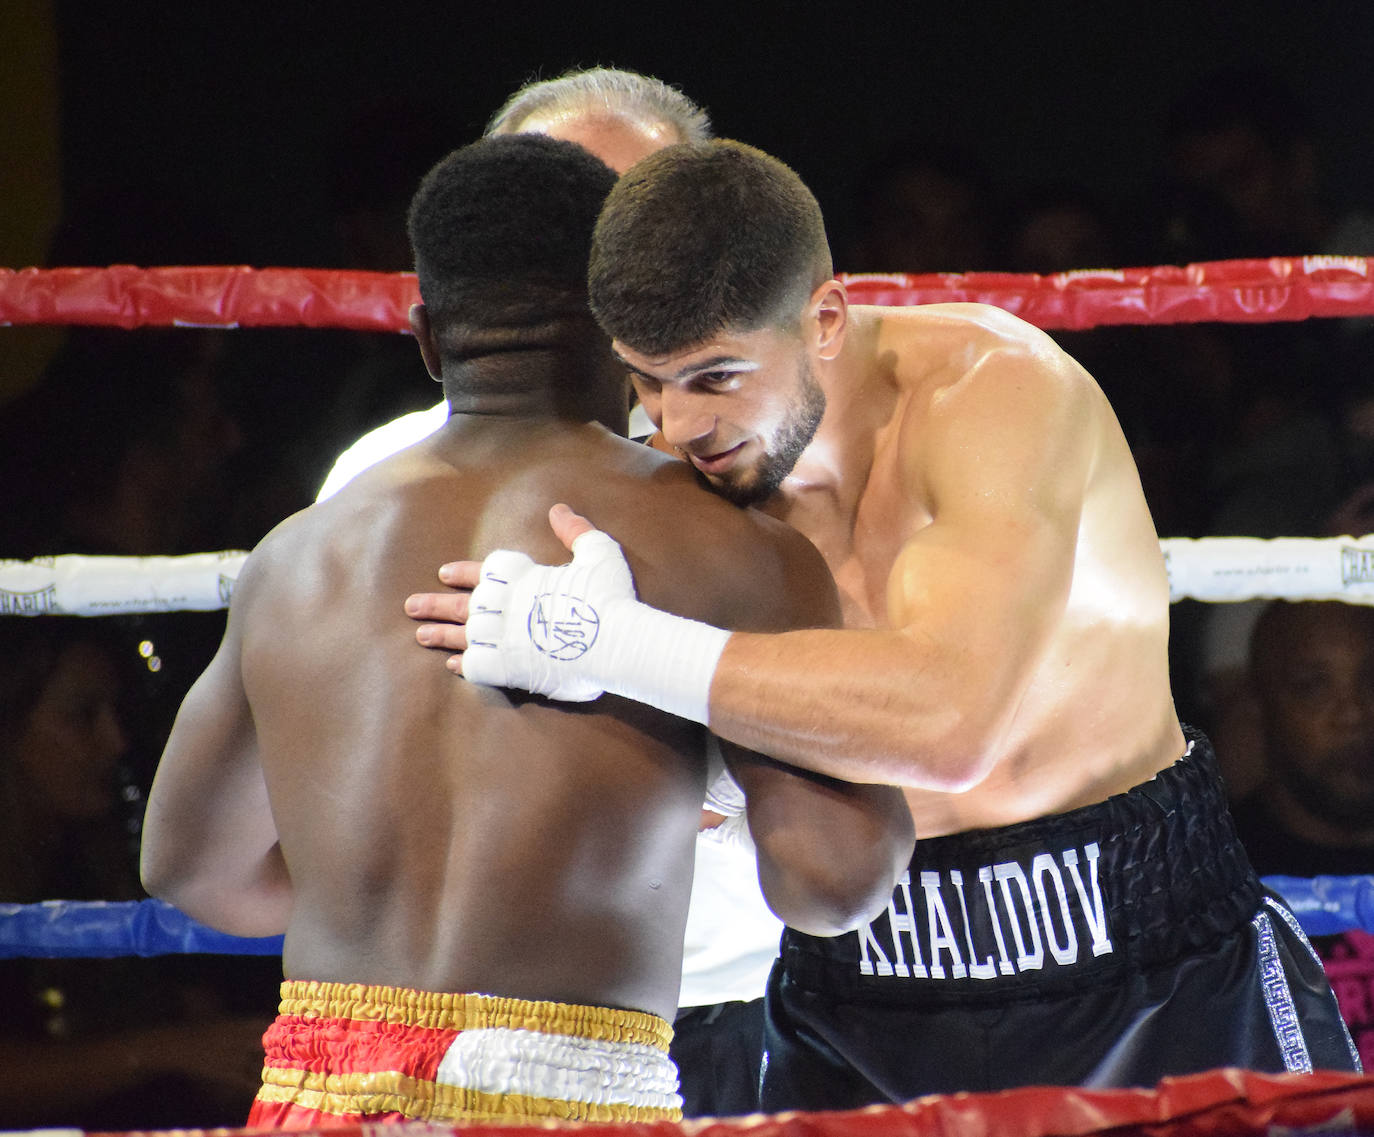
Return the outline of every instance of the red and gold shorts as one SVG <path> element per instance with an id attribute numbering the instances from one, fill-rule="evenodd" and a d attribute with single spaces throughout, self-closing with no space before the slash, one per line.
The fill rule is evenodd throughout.
<path id="1" fill-rule="evenodd" d="M 288 981 L 283 983 L 280 1013 L 263 1038 L 266 1054 L 262 1085 L 248 1120 L 248 1126 L 299 1130 L 344 1122 L 425 1120 L 522 1122 L 543 1119 L 590 1121 L 681 1120 L 676 1069 L 668 1055 L 671 1025 L 648 1013 L 470 994 L 439 993 L 357 984 Z"/>

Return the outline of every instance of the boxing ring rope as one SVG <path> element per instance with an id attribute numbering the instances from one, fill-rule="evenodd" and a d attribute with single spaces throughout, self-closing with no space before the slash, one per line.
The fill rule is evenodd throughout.
<path id="1" fill-rule="evenodd" d="M 250 938 L 232 936 L 201 925 L 172 906 L 155 899 L 110 902 L 54 900 L 31 904 L 0 903 L 0 960 L 14 958 L 108 958 L 134 955 L 143 957 L 191 953 L 254 955 L 280 955 L 283 941 L 281 936 Z M 1263 882 L 1283 897 L 1308 935 L 1329 935 L 1356 928 L 1374 935 L 1374 876 L 1327 877 L 1266 876 Z"/>
<path id="2" fill-rule="evenodd" d="M 1236 1069 L 1166 1079 L 1153 1089 L 1100 1091 L 1036 1087 L 993 1094 L 956 1094 L 841 1113 L 789 1114 L 640 1125 L 578 1125 L 590 1137 L 624 1137 L 631 1128 L 658 1136 L 849 1137 L 1077 1137 L 1100 1133 L 1229 1135 L 1268 1130 L 1374 1133 L 1374 1079 L 1345 1074 L 1263 1075 Z M 888 306 L 965 301 L 997 305 L 1046 330 L 1079 330 L 1115 324 L 1263 322 L 1374 315 L 1374 284 L 1365 257 L 1312 256 L 1053 274 L 844 274 L 854 301 Z M 0 270 L 0 325 L 75 324 L 120 327 L 300 327 L 405 332 L 417 291 L 413 274 L 227 266 L 119 267 Z M 246 552 L 228 550 L 177 557 L 54 556 L 0 562 L 0 616 L 92 616 L 226 608 Z M 1374 605 L 1374 536 L 1363 537 L 1163 539 L 1172 600 L 1319 599 Z M 160 901 L 78 902 L 55 900 L 32 905 L 0 904 L 0 959 L 26 955 L 83 957 L 190 952 L 276 954 L 281 938 L 243 939 L 213 932 Z M 1265 878 L 1288 901 L 1310 934 L 1374 927 L 1374 877 Z M 455 1133 L 449 1126 L 413 1124 L 391 1127 L 400 1136 Z M 372 1126 L 348 1126 L 332 1131 L 350 1137 L 376 1133 Z"/>
<path id="3" fill-rule="evenodd" d="M 841 274 L 855 302 L 897 306 L 953 301 L 977 302 L 1001 307 L 1046 330 L 1080 330 L 1114 324 L 1157 324 L 1203 322 L 1266 322 L 1374 315 L 1374 286 L 1366 257 L 1309 256 L 1206 262 L 1182 266 L 1079 270 L 1049 275 L 980 272 L 964 274 Z M 407 332 L 409 306 L 419 299 L 414 274 L 237 266 L 141 267 L 117 265 L 104 268 L 0 269 L 0 325 L 77 324 L 132 328 L 156 326 L 239 327 L 300 327 Z"/>
<path id="4" fill-rule="evenodd" d="M 1374 1133 L 1374 1078 L 1331 1072 L 1269 1076 L 1231 1068 L 1165 1079 L 1154 1089 L 1110 1090 L 1033 1087 L 990 1093 L 963 1093 L 922 1097 L 905 1104 L 841 1111 L 695 1119 L 682 1122 L 599 1123 L 595 1122 L 449 1126 L 420 1122 L 391 1125 L 349 1124 L 313 1132 L 336 1137 L 523 1137 L 573 1128 L 580 1137 L 1095 1137 L 1255 1137 L 1258 1133 L 1282 1137 L 1358 1137 Z M 212 1131 L 176 1130 L 177 1137 L 217 1137 L 270 1131 L 217 1129 Z M 79 1137 L 73 1130 L 46 1130 L 42 1137 Z"/>
<path id="5" fill-rule="evenodd" d="M 179 556 L 118 557 L 68 554 L 24 560 L 0 560 L 0 615 L 29 616 L 54 615 L 94 616 L 190 610 L 209 611 L 228 607 L 234 581 L 247 554 L 239 549 Z M 1330 600 L 1366 605 L 1374 604 L 1374 535 L 1323 538 L 1165 538 L 1159 541 L 1166 560 L 1172 601 L 1236 602 L 1255 599 Z"/>

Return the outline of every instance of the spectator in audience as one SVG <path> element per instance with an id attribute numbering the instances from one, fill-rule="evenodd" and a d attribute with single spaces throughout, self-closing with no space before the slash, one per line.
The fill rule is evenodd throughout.
<path id="1" fill-rule="evenodd" d="M 1257 787 L 1234 803 L 1232 810 L 1241 840 L 1261 876 L 1374 875 L 1374 607 L 1340 602 L 1273 602 L 1266 606 L 1255 627 L 1249 655 L 1250 696 L 1263 747 L 1263 776 Z M 1374 936 L 1360 929 L 1316 939 L 1343 1013 L 1353 1033 L 1366 1069 L 1374 1062 Z"/>
<path id="2" fill-rule="evenodd" d="M 1309 109 L 1280 75 L 1264 66 L 1223 67 L 1202 77 L 1173 101 L 1164 124 L 1162 184 L 1158 195 L 1165 221 L 1160 233 L 1183 260 L 1202 260 L 1324 253 L 1359 255 L 1374 251 L 1374 218 L 1358 204 L 1343 209 L 1324 184 L 1324 139 Z"/>
<path id="3" fill-rule="evenodd" d="M 98 1130 L 223 1126 L 240 1123 L 258 1083 L 264 1010 L 275 1003 L 277 961 L 239 958 L 208 963 L 190 956 L 153 959 L 11 959 L 0 963 L 0 1069 L 0 1117 L 7 1127 L 73 1126 Z M 144 896 L 137 883 L 138 795 L 126 793 L 129 744 L 122 708 L 133 654 L 105 621 L 76 617 L 4 617 L 0 624 L 0 902 L 34 903 L 49 900 L 135 900 Z"/>
<path id="4" fill-rule="evenodd" d="M 1200 533 L 1214 536 L 1317 537 L 1374 532 L 1374 468 L 1371 464 L 1371 424 L 1367 358 L 1357 349 L 1365 337 L 1343 337 L 1323 359 L 1313 358 L 1316 343 L 1298 324 L 1276 324 L 1259 326 L 1213 325 L 1205 332 L 1226 349 L 1213 355 L 1230 416 L 1219 417 L 1209 456 L 1210 472 L 1203 480 L 1208 511 Z M 1259 780 L 1259 728 L 1246 694 L 1249 644 L 1263 601 L 1203 606 L 1197 620 L 1197 698 L 1233 792 L 1242 796 Z"/>
<path id="5" fill-rule="evenodd" d="M 136 556 L 177 555 L 248 546 L 256 535 L 234 530 L 233 516 L 245 501 L 243 484 L 231 474 L 244 435 L 220 388 L 220 368 L 229 338 L 240 333 L 209 329 L 149 329 L 75 328 L 40 384 L 5 407 L 0 419 L 0 504 L 7 522 L 0 536 L 0 556 L 20 559 L 65 554 Z M 118 615 L 102 621 L 125 642 L 121 654 L 133 660 L 136 646 L 144 644 L 147 663 L 133 675 L 125 709 L 133 783 L 146 789 L 176 708 L 189 685 L 212 656 L 224 626 L 222 612 L 171 612 Z"/>
<path id="6" fill-rule="evenodd" d="M 1001 267 L 1010 271 L 1047 274 L 1077 270 L 1121 268 L 1137 262 L 1133 245 L 1112 204 L 1080 185 L 1062 181 L 1037 185 L 1016 195 L 1009 205 L 1003 228 Z"/>
<path id="7" fill-rule="evenodd" d="M 958 273 L 1004 267 L 992 263 L 993 235 L 997 209 L 992 179 L 978 158 L 963 147 L 915 134 L 901 136 L 880 150 L 858 173 L 850 223 L 852 235 L 840 259 L 842 268 L 849 272 Z"/>

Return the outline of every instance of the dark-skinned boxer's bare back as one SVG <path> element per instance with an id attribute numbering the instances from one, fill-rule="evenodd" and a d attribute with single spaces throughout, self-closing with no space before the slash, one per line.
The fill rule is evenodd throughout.
<path id="1" fill-rule="evenodd" d="M 761 630 L 833 624 L 839 619 L 834 587 L 815 548 L 774 519 L 728 505 L 700 488 L 687 466 L 590 424 L 518 416 L 459 414 L 432 437 L 371 469 L 330 500 L 287 520 L 262 542 L 239 576 L 225 644 L 182 710 L 151 805 L 145 872 L 171 874 L 161 894 L 208 922 L 247 934 L 286 930 L 286 977 L 501 994 L 675 1014 L 695 837 L 708 773 L 702 727 L 611 696 L 572 706 L 469 684 L 454 685 L 443 654 L 416 645 L 401 600 L 432 580 L 433 565 L 460 549 L 477 558 L 498 547 L 519 549 L 542 561 L 559 559 L 545 516 L 549 500 L 570 500 L 618 534 L 646 601 L 718 626 Z M 837 786 L 740 752 L 729 759 L 750 800 L 749 818 L 780 916 L 821 929 L 858 916 L 825 907 L 881 906 L 907 854 L 878 830 L 906 824 L 895 790 Z M 824 865 L 786 864 L 799 843 L 782 852 L 783 817 L 825 856 Z M 237 752 L 218 772 L 195 771 L 196 755 Z M 846 897 L 866 873 L 880 879 Z"/>

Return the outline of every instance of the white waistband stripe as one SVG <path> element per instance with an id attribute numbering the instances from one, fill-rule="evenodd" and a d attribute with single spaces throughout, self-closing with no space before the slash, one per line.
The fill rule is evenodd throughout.
<path id="1" fill-rule="evenodd" d="M 462 1031 L 447 1050 L 436 1076 L 437 1083 L 478 1091 L 599 1104 L 671 1109 L 681 1108 L 676 1067 L 662 1050 L 645 1044 L 594 1040 L 504 1028 L 482 1028 Z"/>

